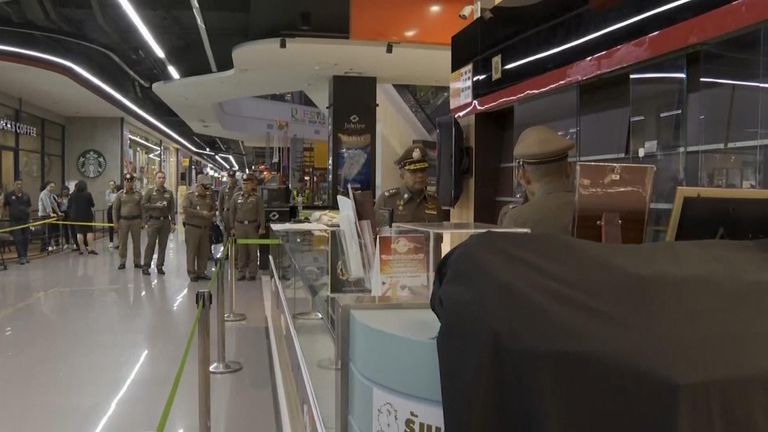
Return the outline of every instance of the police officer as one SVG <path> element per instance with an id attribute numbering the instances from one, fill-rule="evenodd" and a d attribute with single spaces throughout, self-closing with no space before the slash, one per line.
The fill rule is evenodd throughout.
<path id="1" fill-rule="evenodd" d="M 142 196 L 140 192 L 135 190 L 134 186 L 136 178 L 132 173 L 126 173 L 124 177 L 124 189 L 117 195 L 113 204 L 113 219 L 118 231 L 119 241 L 119 250 L 120 264 L 117 268 L 121 270 L 126 268 L 127 252 L 127 246 L 130 234 L 132 244 L 134 268 L 142 268 L 140 244 L 141 232 L 144 223 L 142 203 Z"/>
<path id="2" fill-rule="evenodd" d="M 534 233 L 549 233 L 571 235 L 574 215 L 574 192 L 568 155 L 575 146 L 572 142 L 562 137 L 550 128 L 543 126 L 536 126 L 523 131 L 514 149 L 514 157 L 521 165 L 518 174 L 518 180 L 525 188 L 528 202 L 520 206 L 511 205 L 503 208 L 499 217 L 499 225 L 514 228 L 529 228 Z"/>
<path id="3" fill-rule="evenodd" d="M 145 250 L 142 274 L 149 275 L 156 244 L 158 245 L 158 254 L 156 262 L 157 273 L 165 276 L 164 267 L 166 248 L 169 236 L 176 228 L 176 207 L 173 193 L 165 187 L 166 175 L 163 171 L 158 171 L 155 176 L 155 187 L 145 191 L 143 198 L 143 204 L 148 242 Z"/>
<path id="4" fill-rule="evenodd" d="M 255 176 L 251 174 L 246 174 L 243 179 L 242 191 L 235 194 L 230 204 L 230 224 L 233 228 L 231 234 L 241 239 L 255 239 L 265 232 L 264 222 L 265 218 L 265 211 L 262 197 L 254 191 Z M 246 271 L 248 271 L 248 280 L 255 280 L 258 270 L 258 245 L 237 245 L 238 263 L 238 280 L 246 280 Z"/>
<path id="5" fill-rule="evenodd" d="M 375 210 L 376 216 L 380 227 L 387 224 L 381 216 L 383 211 L 392 210 L 392 222 L 396 223 L 415 222 L 442 222 L 443 218 L 437 197 L 426 190 L 427 184 L 427 178 L 426 171 L 429 166 L 426 149 L 420 145 L 412 145 L 394 162 L 399 167 L 402 183 L 400 187 L 387 190 L 376 199 Z"/>
<path id="6" fill-rule="evenodd" d="M 211 227 L 216 213 L 216 209 L 211 194 L 211 177 L 202 174 L 197 176 L 197 184 L 195 190 L 187 194 L 182 204 L 185 230 L 187 265 L 187 272 L 191 281 L 196 282 L 201 279 L 210 281 L 210 277 L 206 273 L 208 259 L 210 252 L 210 243 L 209 239 Z"/>
<path id="7" fill-rule="evenodd" d="M 235 194 L 243 189 L 238 186 L 236 177 L 237 173 L 235 170 L 229 170 L 227 174 L 228 178 L 228 184 L 222 188 L 219 194 L 218 203 L 218 210 L 220 219 L 224 226 L 225 235 L 228 235 L 232 229 L 232 225 L 230 225 L 230 205 Z"/>

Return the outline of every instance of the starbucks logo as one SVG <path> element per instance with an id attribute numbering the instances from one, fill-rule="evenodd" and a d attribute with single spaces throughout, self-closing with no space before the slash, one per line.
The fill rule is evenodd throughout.
<path id="1" fill-rule="evenodd" d="M 106 168 L 107 164 L 106 158 L 104 156 L 99 150 L 90 149 L 81 153 L 76 160 L 76 165 L 80 174 L 88 178 L 96 178 L 103 174 Z"/>

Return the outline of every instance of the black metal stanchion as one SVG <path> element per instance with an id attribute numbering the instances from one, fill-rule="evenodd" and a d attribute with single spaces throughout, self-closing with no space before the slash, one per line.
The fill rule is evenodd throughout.
<path id="1" fill-rule="evenodd" d="M 200 318 L 198 325 L 198 374 L 199 432 L 211 432 L 211 416 L 210 375 L 208 372 L 208 367 L 210 363 L 210 308 L 212 301 L 212 296 L 210 290 L 201 290 L 196 292 L 196 303 L 199 307 L 202 303 Z"/>

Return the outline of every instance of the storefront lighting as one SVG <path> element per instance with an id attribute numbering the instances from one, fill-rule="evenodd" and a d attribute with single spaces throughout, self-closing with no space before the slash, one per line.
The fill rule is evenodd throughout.
<path id="1" fill-rule="evenodd" d="M 646 74 L 634 74 L 630 75 L 630 79 L 645 79 L 666 78 L 682 79 L 686 78 L 686 74 L 682 73 L 650 73 Z"/>
<path id="2" fill-rule="evenodd" d="M 119 101 L 132 111 L 148 121 L 177 141 L 194 152 L 200 152 L 202 151 L 194 147 L 181 137 L 156 119 L 135 105 L 126 98 L 109 86 L 81 67 L 71 62 L 64 59 L 35 51 L 27 50 L 5 45 L 0 45 L 0 51 L 5 51 L 42 59 L 64 66 L 73 71 L 98 87 Z"/>
<path id="3" fill-rule="evenodd" d="M 168 65 L 168 70 L 172 77 L 177 80 L 180 79 L 180 76 L 177 70 L 172 65 Z"/>
<path id="4" fill-rule="evenodd" d="M 162 59 L 166 58 L 165 54 L 147 28 L 131 4 L 128 0 L 118 0 L 126 13 L 132 21 L 145 40 L 150 46 L 158 57 Z"/>
<path id="5" fill-rule="evenodd" d="M 511 69 L 531 62 L 563 51 L 579 45 L 637 22 L 666 11 L 691 2 L 695 0 L 678 0 L 621 22 L 566 44 L 538 54 L 507 64 L 503 69 Z"/>
<path id="6" fill-rule="evenodd" d="M 149 147 L 158 151 L 160 151 L 160 149 L 158 146 L 154 145 L 139 137 L 134 135 L 129 135 L 129 138 L 133 140 L 143 144 Z"/>

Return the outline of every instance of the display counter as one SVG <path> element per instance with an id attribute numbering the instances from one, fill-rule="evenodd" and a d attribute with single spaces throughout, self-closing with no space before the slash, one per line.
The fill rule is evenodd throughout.
<path id="1" fill-rule="evenodd" d="M 406 297 L 372 296 L 364 279 L 352 280 L 346 276 L 346 250 L 339 229 L 309 224 L 277 226 L 274 233 L 282 242 L 272 251 L 269 319 L 278 385 L 285 390 L 280 404 L 286 431 L 344 431 L 357 432 L 443 430 L 440 379 L 435 339 L 439 330 L 438 320 L 431 311 L 426 297 Z M 396 226 L 396 232 L 421 233 L 434 239 L 439 235 L 470 234 L 501 228 L 492 225 Z"/>

